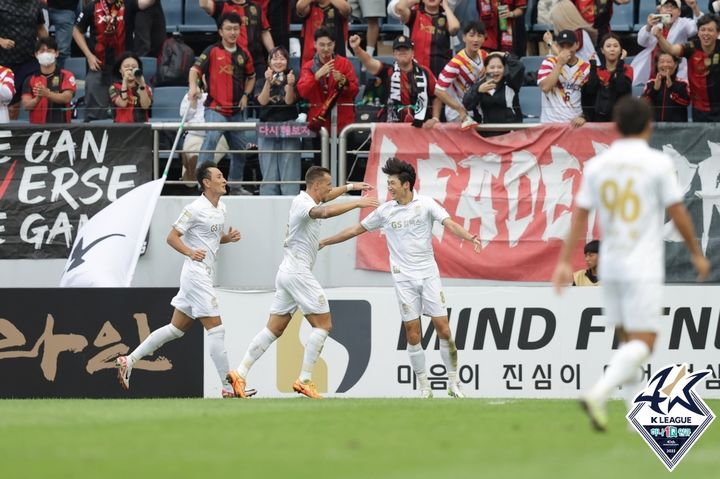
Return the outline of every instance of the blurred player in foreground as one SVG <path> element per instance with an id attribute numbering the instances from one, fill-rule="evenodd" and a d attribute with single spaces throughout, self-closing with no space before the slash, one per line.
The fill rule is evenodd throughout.
<path id="1" fill-rule="evenodd" d="M 710 265 L 698 245 L 692 221 L 685 207 L 671 159 L 648 145 L 652 130 L 652 108 L 638 98 L 624 97 L 614 107 L 614 120 L 622 138 L 615 141 L 610 148 L 586 163 L 580 188 L 576 197 L 571 227 L 552 278 L 553 283 L 558 293 L 572 281 L 571 259 L 579 238 L 585 233 L 590 209 L 598 209 L 601 239 L 598 269 L 604 296 L 605 315 L 616 328 L 622 343 L 601 378 L 581 396 L 580 401 L 596 430 L 606 431 L 608 420 L 605 404 L 612 392 L 621 384 L 630 389 L 640 381 L 640 367 L 651 354 L 659 326 L 665 263 L 664 254 L 663 225 L 666 211 L 685 241 L 700 282 L 709 275 Z"/>
<path id="2" fill-rule="evenodd" d="M 173 225 L 167 239 L 169 245 L 186 257 L 181 273 L 179 293 L 170 302 L 175 308 L 170 324 L 151 333 L 129 356 L 121 356 L 116 359 L 119 380 L 124 389 L 129 389 L 130 377 L 134 364 L 142 358 L 151 354 L 167 342 L 180 338 L 192 325 L 195 318 L 207 329 L 207 341 L 210 355 L 223 383 L 222 397 L 235 397 L 231 386 L 224 378 L 229 367 L 224 341 L 225 329 L 222 323 L 217 299 L 213 287 L 213 274 L 216 257 L 220 244 L 240 241 L 241 233 L 231 227 L 225 234 L 226 208 L 219 198 L 226 193 L 227 182 L 222 173 L 213 163 L 203 163 L 196 173 L 202 192 L 200 197 L 185 207 L 177 221 Z"/>
<path id="3" fill-rule="evenodd" d="M 368 190 L 373 187 L 366 183 L 353 183 L 333 188 L 329 169 L 313 166 L 305 174 L 306 191 L 301 191 L 294 199 L 290 207 L 285 246 L 284 257 L 277 273 L 275 282 L 276 290 L 266 327 L 253 338 L 238 368 L 227 373 L 227 378 L 238 397 L 245 397 L 246 378 L 251 368 L 277 338 L 281 336 L 292 318 L 293 313 L 299 308 L 313 328 L 305 346 L 304 358 L 299 378 L 293 383 L 293 390 L 310 398 L 319 399 L 320 395 L 311 379 L 313 368 L 318 359 L 332 326 L 328 300 L 322 288 L 312 272 L 318 250 L 321 219 L 339 216 L 356 208 L 377 207 L 379 203 L 375 197 L 361 196 L 357 200 L 328 205 L 322 205 L 353 189 Z"/>
<path id="4" fill-rule="evenodd" d="M 390 253 L 390 266 L 403 323 L 405 327 L 410 363 L 416 375 L 422 398 L 432 398 L 432 392 L 427 375 L 424 351 L 421 344 L 421 314 L 430 316 L 439 338 L 441 356 L 448 373 L 448 395 L 458 398 L 463 398 L 457 374 L 458 366 L 457 349 L 451 335 L 444 295 L 432 245 L 432 227 L 436 220 L 456 236 L 473 244 L 477 253 L 481 245 L 480 240 L 451 219 L 447 211 L 432 198 L 417 194 L 413 189 L 416 178 L 416 172 L 412 165 L 396 158 L 389 158 L 382 170 L 388 177 L 387 184 L 392 200 L 383 204 L 360 223 L 321 241 L 320 248 L 342 242 L 368 231 L 383 229 Z"/>

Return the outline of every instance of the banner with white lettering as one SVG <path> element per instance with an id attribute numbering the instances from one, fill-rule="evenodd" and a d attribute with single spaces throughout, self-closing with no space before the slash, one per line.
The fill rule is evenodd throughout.
<path id="1" fill-rule="evenodd" d="M 560 124 L 540 126 L 486 139 L 471 131 L 461 131 L 457 125 L 439 125 L 430 130 L 413 128 L 409 125 L 375 124 L 372 145 L 364 180 L 375 185 L 381 201 L 389 199 L 386 183 L 388 177 L 380 170 L 387 159 L 394 156 L 415 166 L 417 174 L 415 190 L 438 201 L 456 221 L 482 240 L 482 250 L 476 255 L 470 246 L 437 226 L 434 230 L 433 246 L 441 275 L 445 277 L 530 281 L 549 281 L 563 240 L 569 228 L 574 195 L 579 187 L 584 163 L 607 148 L 618 135 L 611 124 L 589 124 L 577 129 Z M 720 237 L 715 210 L 720 210 L 720 128 L 712 124 L 657 124 L 651 145 L 669 155 L 672 159 L 703 249 L 711 260 L 720 254 Z M 665 229 L 667 280 L 673 282 L 692 281 L 696 277 L 679 234 L 670 222 Z M 361 234 L 357 242 L 356 267 L 363 269 L 389 271 L 388 252 L 381 232 Z M 586 238 L 590 240 L 598 236 L 596 217 L 592 215 Z M 573 259 L 577 270 L 584 267 L 581 243 Z M 720 269 L 712 273 L 711 280 L 720 280 Z M 370 212 L 362 211 L 361 220 Z"/>
<path id="2" fill-rule="evenodd" d="M 0 259 L 24 259 L 67 258 L 79 227 L 97 212 L 130 190 L 152 179 L 152 132 L 148 125 L 105 125 L 98 127 L 83 125 L 70 125 L 63 127 L 12 125 L 0 130 Z"/>
<path id="3" fill-rule="evenodd" d="M 613 354 L 617 339 L 602 312 L 601 289 L 596 287 L 573 287 L 558 297 L 550 287 L 445 287 L 451 333 L 457 345 L 459 363 L 458 376 L 468 397 L 509 397 L 576 398 L 599 378 Z M 409 362 L 406 337 L 393 288 L 326 288 L 334 325 L 313 372 L 313 380 L 321 393 L 336 397 L 419 397 L 418 386 Z M 686 362 L 695 370 L 708 369 L 712 372 L 698 384 L 697 392 L 704 398 L 720 398 L 720 336 L 718 308 L 714 300 L 718 286 L 682 286 L 672 285 L 664 288 L 658 335 L 652 355 L 642 366 L 645 382 L 667 364 Z M 254 365 L 247 378 L 247 386 L 258 390 L 258 397 L 278 397 L 293 395 L 292 384 L 297 378 L 303 362 L 304 345 L 313 329 L 298 311 L 282 335 Z M 265 325 L 273 293 L 218 290 L 217 296 L 226 332 L 230 365 L 239 365 L 251 340 Z M 425 351 L 426 367 L 435 397 L 447 397 L 447 372 L 440 355 L 438 336 L 429 318 L 423 316 L 421 345 Z M 212 361 L 206 360 L 204 366 L 204 393 L 206 397 L 219 397 L 220 382 Z"/>

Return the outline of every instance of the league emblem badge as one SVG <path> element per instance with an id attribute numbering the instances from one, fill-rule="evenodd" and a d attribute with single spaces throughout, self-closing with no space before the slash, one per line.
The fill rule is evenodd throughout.
<path id="1" fill-rule="evenodd" d="M 689 372 L 686 364 L 668 365 L 653 376 L 644 390 L 635 397 L 633 407 L 626 417 L 670 472 L 673 470 L 716 417 L 693 389 L 711 371 L 707 370 Z"/>

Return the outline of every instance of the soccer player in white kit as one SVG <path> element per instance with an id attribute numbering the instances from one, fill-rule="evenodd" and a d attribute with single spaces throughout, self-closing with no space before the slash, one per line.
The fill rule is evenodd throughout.
<path id="1" fill-rule="evenodd" d="M 292 318 L 293 313 L 299 308 L 313 328 L 305 346 L 304 358 L 299 378 L 293 383 L 293 390 L 310 398 L 319 399 L 320 395 L 311 379 L 313 369 L 332 327 L 328 300 L 321 286 L 312 273 L 318 250 L 321 219 L 335 217 L 357 208 L 377 207 L 379 203 L 375 197 L 361 196 L 357 200 L 328 205 L 322 205 L 353 189 L 368 190 L 373 187 L 366 183 L 354 183 L 333 188 L 329 169 L 313 166 L 305 174 L 306 191 L 302 191 L 294 198 L 290 208 L 284 249 L 284 257 L 275 279 L 276 292 L 270 310 L 270 316 L 266 326 L 253 338 L 238 368 L 227 373 L 227 378 L 238 397 L 245 397 L 246 379 L 250 369 L 277 338 L 281 336 Z"/>
<path id="2" fill-rule="evenodd" d="M 384 232 L 390 253 L 390 266 L 401 315 L 407 338 L 409 359 L 418 381 L 422 398 L 432 398 L 432 392 L 427 375 L 424 351 L 421 344 L 421 315 L 430 316 L 439 338 L 441 356 L 448 373 L 448 394 L 452 397 L 463 398 L 457 375 L 457 350 L 450 331 L 444 295 L 432 245 L 432 227 L 436 220 L 456 236 L 473 244 L 476 253 L 481 245 L 480 240 L 451 219 L 446 210 L 432 198 L 413 192 L 416 176 L 413 166 L 396 158 L 389 158 L 382 170 L 388 177 L 387 184 L 392 200 L 383 204 L 360 223 L 320 242 L 322 247 L 342 242 L 365 232 L 380 229 Z"/>
<path id="3" fill-rule="evenodd" d="M 622 138 L 615 141 L 611 147 L 586 163 L 580 188 L 576 197 L 571 227 L 552 278 L 558 294 L 572 279 L 571 257 L 579 239 L 585 233 L 590 209 L 598 211 L 601 236 L 598 272 L 604 297 L 604 312 L 610 323 L 615 325 L 622 344 L 615 353 L 601 378 L 581 396 L 580 401 L 596 430 L 605 431 L 609 422 L 604 404 L 618 385 L 631 390 L 641 381 L 640 367 L 651 354 L 659 327 L 665 266 L 663 228 L 666 211 L 683 237 L 701 281 L 707 277 L 711 266 L 698 245 L 692 221 L 686 210 L 671 159 L 661 152 L 650 148 L 647 142 L 651 138 L 653 112 L 647 102 L 628 96 L 617 102 L 614 111 L 614 120 Z"/>
<path id="4" fill-rule="evenodd" d="M 200 197 L 185 207 L 177 221 L 173 224 L 167 239 L 169 245 L 186 257 L 180 277 L 180 290 L 171 302 L 175 309 L 170 323 L 152 333 L 128 356 L 121 356 L 116 359 L 119 382 L 125 389 L 129 389 L 131 371 L 137 361 L 155 351 L 167 342 L 180 338 L 192 326 L 194 318 L 198 320 L 207 331 L 208 350 L 223 383 L 222 397 L 235 397 L 231 385 L 226 381 L 225 374 L 229 366 L 224 342 L 225 330 L 221 320 L 218 303 L 213 287 L 213 277 L 215 261 L 220 244 L 240 241 L 240 232 L 231 227 L 225 233 L 226 208 L 219 198 L 226 193 L 226 180 L 220 170 L 211 162 L 200 166 L 197 171 L 197 178 L 202 190 Z"/>

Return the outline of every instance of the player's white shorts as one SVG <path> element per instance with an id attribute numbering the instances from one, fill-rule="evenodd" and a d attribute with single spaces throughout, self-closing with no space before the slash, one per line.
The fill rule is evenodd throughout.
<path id="1" fill-rule="evenodd" d="M 601 287 L 603 291 L 604 307 L 604 314 L 610 326 L 622 327 L 628 332 L 657 332 L 660 327 L 663 285 L 660 280 L 654 281 L 643 280 L 637 281 L 602 281 Z"/>
<path id="2" fill-rule="evenodd" d="M 440 278 L 436 276 L 419 280 L 401 281 L 395 282 L 395 288 L 402 321 L 409 321 L 417 319 L 422 315 L 433 317 L 447 316 L 447 308 Z"/>
<path id="3" fill-rule="evenodd" d="M 290 273 L 282 271 L 278 271 L 275 282 L 276 292 L 269 313 L 279 315 L 292 314 L 299 307 L 304 314 L 321 314 L 329 312 L 329 305 L 324 291 L 312 273 Z"/>
<path id="4" fill-rule="evenodd" d="M 219 305 L 216 297 L 211 274 L 207 267 L 204 263 L 195 261 L 190 265 L 186 264 L 183 267 L 180 279 L 180 289 L 177 294 L 171 301 L 171 305 L 192 318 L 213 317 L 220 316 Z"/>

